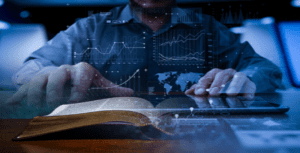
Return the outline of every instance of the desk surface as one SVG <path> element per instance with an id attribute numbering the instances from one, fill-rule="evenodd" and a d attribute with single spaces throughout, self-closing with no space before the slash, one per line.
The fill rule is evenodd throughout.
<path id="1" fill-rule="evenodd" d="M 189 129 L 189 133 L 181 138 L 172 140 L 145 140 L 123 139 L 97 139 L 75 140 L 22 141 L 22 142 L 11 141 L 13 137 L 22 132 L 31 119 L 0 119 L 0 144 L 1 152 L 105 152 L 180 152 L 202 152 L 206 151 L 215 152 L 254 152 L 259 151 L 278 152 L 291 152 L 300 151 L 300 103 L 300 90 L 291 89 L 284 91 L 279 91 L 279 97 L 275 97 L 273 100 L 290 107 L 290 109 L 286 114 L 234 115 L 227 114 L 221 115 L 200 116 L 201 125 L 193 126 Z M 195 118 L 190 118 L 191 122 Z"/>

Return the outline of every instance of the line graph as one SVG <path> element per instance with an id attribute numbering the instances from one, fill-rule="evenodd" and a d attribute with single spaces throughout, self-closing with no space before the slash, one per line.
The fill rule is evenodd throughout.
<path id="1" fill-rule="evenodd" d="M 91 57 L 95 60 L 94 64 L 109 64 L 113 63 L 122 64 L 137 64 L 137 63 L 142 61 L 144 59 L 140 56 L 141 52 L 142 52 L 146 50 L 145 38 L 142 33 L 136 36 L 130 36 L 130 34 L 127 35 L 129 36 L 114 37 L 114 39 L 108 40 L 113 36 L 109 35 L 108 35 L 106 40 L 105 41 L 101 41 L 98 39 L 93 38 L 88 40 L 93 40 L 92 45 L 82 50 L 82 52 L 74 52 L 74 58 L 76 58 L 80 59 L 83 57 Z"/>
<path id="2" fill-rule="evenodd" d="M 153 41 L 154 50 L 153 48 L 154 55 L 153 57 L 156 62 L 160 65 L 202 65 L 205 61 L 205 46 L 204 44 L 206 35 L 205 30 L 195 29 L 177 29 L 175 30 L 171 30 L 155 37 Z"/>
<path id="3" fill-rule="evenodd" d="M 107 69 L 103 71 L 101 71 L 101 73 L 103 77 L 108 79 L 111 83 L 103 82 L 103 84 L 100 82 L 96 84 L 98 85 L 94 84 L 88 89 L 90 94 L 91 93 L 96 96 L 111 96 L 111 93 L 119 94 L 121 95 L 123 94 L 120 88 L 128 88 L 133 90 L 136 96 L 137 95 L 143 94 L 147 92 L 147 71 L 144 70 L 146 69 L 140 68 L 136 68 L 138 69 L 132 68 L 126 69 L 127 66 L 123 65 L 118 68 Z M 101 77 L 99 81 L 106 81 L 103 79 Z"/>
<path id="4" fill-rule="evenodd" d="M 199 40 L 200 37 L 205 35 L 204 31 L 200 31 L 200 32 L 195 35 L 194 35 L 190 33 L 186 36 L 184 37 L 183 35 L 179 35 L 176 40 L 175 36 L 171 41 L 168 41 L 164 43 L 160 44 L 160 46 L 170 45 L 171 47 L 173 44 L 180 43 L 186 43 L 188 41 L 195 41 Z"/>
<path id="5" fill-rule="evenodd" d="M 86 54 L 88 50 L 95 50 L 100 54 L 105 55 L 109 55 L 115 53 L 119 56 L 123 50 L 128 49 L 130 52 L 131 54 L 133 51 L 133 49 L 144 49 L 147 47 L 129 47 L 123 42 L 114 42 L 113 45 L 107 47 L 106 49 L 102 49 L 102 47 L 100 45 L 95 48 L 88 48 L 84 51 L 81 53 L 75 53 L 75 55 L 81 55 Z M 115 46 L 119 44 L 121 44 L 121 49 L 114 49 L 118 47 Z"/>
<path id="6" fill-rule="evenodd" d="M 113 86 L 107 87 L 93 87 L 89 89 L 105 89 L 114 88 L 124 85 L 130 81 L 130 80 L 136 76 L 136 74 L 141 70 L 137 69 L 134 74 L 129 77 L 128 79 L 121 83 Z M 139 77 L 137 78 L 140 78 L 140 74 Z"/>

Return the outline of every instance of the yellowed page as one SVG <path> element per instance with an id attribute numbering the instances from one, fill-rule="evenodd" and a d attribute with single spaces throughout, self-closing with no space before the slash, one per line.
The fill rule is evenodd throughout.
<path id="1" fill-rule="evenodd" d="M 78 103 L 74 104 L 65 104 L 58 107 L 51 113 L 46 116 L 56 116 L 69 115 L 87 113 L 100 111 L 111 110 L 125 110 L 138 112 L 142 113 L 147 116 L 149 116 L 149 112 L 145 113 L 145 111 L 141 112 L 142 111 L 138 111 L 135 109 L 154 109 L 153 105 L 148 101 L 144 99 L 136 97 L 116 97 L 114 98 L 110 98 L 85 102 Z"/>

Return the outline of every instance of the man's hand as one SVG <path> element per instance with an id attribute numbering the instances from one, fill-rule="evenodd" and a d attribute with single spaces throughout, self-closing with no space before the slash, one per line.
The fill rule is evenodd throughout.
<path id="1" fill-rule="evenodd" d="M 248 99 L 252 99 L 254 96 L 256 90 L 256 86 L 244 73 L 240 72 L 236 72 L 235 70 L 231 69 L 227 69 L 223 70 L 219 69 L 213 69 L 210 71 L 199 80 L 197 84 L 195 84 L 189 89 L 184 93 L 188 94 L 201 96 L 206 95 L 206 92 L 209 91 L 209 95 L 212 96 L 216 96 L 220 95 L 219 91 L 223 88 L 228 81 L 232 79 L 232 80 L 226 92 L 227 95 L 232 96 L 236 96 L 243 91 L 243 96 Z"/>
<path id="2" fill-rule="evenodd" d="M 35 76 L 30 82 L 20 87 L 20 89 L 14 94 L 12 98 L 8 99 L 7 104 L 13 104 L 18 103 L 27 98 L 27 105 L 34 105 L 38 107 L 41 107 L 45 101 L 50 106 L 56 106 L 65 102 L 62 100 L 65 95 L 67 89 L 70 91 L 70 95 L 71 96 L 67 97 L 69 103 L 79 102 L 79 101 L 83 100 L 89 88 L 92 84 L 98 87 L 100 87 L 106 90 L 113 96 L 131 96 L 134 92 L 132 89 L 121 87 L 114 84 L 102 76 L 99 71 L 98 71 L 90 65 L 86 63 L 82 62 L 75 65 L 62 65 L 57 69 L 53 71 L 39 75 Z"/>

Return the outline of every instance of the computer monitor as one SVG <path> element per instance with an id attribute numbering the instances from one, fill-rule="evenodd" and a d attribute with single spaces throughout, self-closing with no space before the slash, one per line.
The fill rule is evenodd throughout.
<path id="1" fill-rule="evenodd" d="M 285 59 L 284 59 L 288 69 L 289 77 L 291 80 L 292 84 L 296 87 L 300 87 L 300 21 L 281 21 L 277 23 L 277 32 L 282 51 Z"/>

